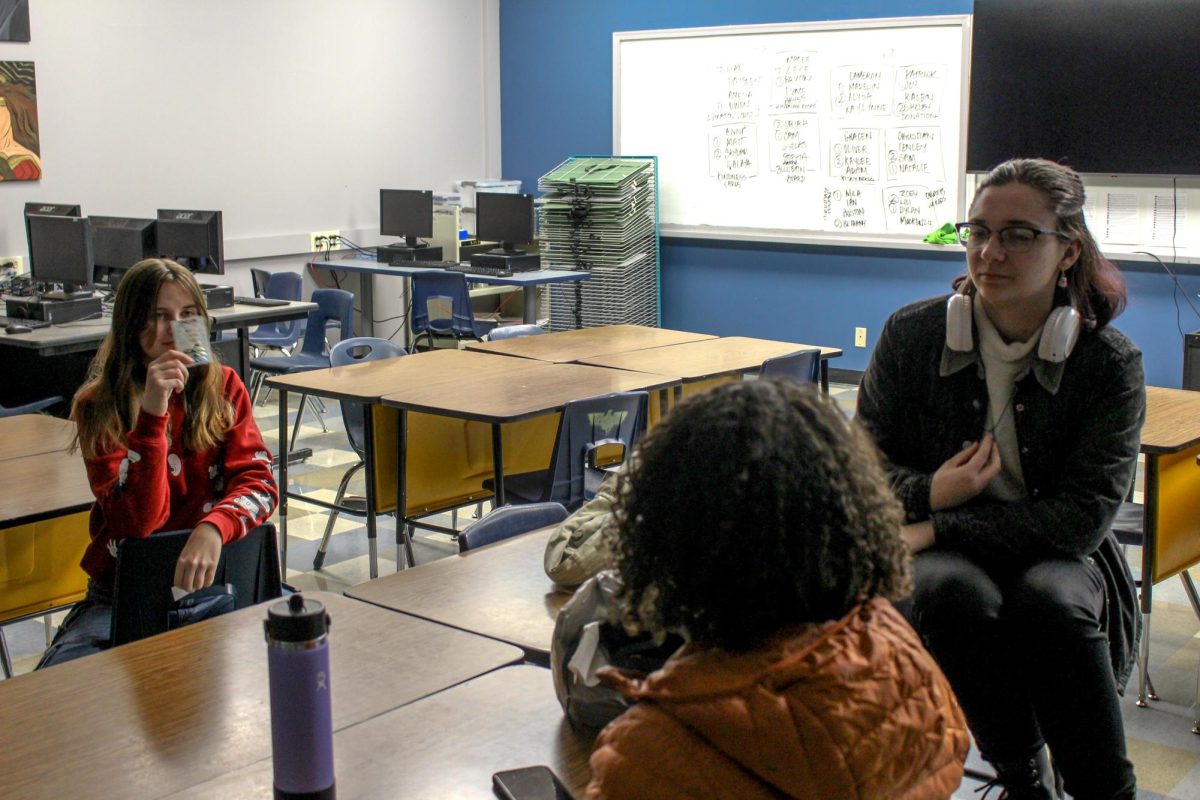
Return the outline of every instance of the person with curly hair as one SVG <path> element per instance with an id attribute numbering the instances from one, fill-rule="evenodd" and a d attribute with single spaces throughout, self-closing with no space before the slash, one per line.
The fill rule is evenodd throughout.
<path id="1" fill-rule="evenodd" d="M 859 391 L 857 419 L 869 430 L 885 457 L 891 485 L 906 510 L 902 535 L 916 556 L 911 619 L 955 688 L 983 757 L 994 764 L 1009 799 L 1047 800 L 1059 796 L 1050 757 L 1076 798 L 1134 798 L 1135 774 L 1126 754 L 1118 695 L 1130 674 L 1139 623 L 1132 579 L 1110 526 L 1132 481 L 1146 404 L 1140 351 L 1108 322 L 1125 307 L 1125 288 L 1117 269 L 1103 257 L 1084 220 L 1084 184 L 1071 168 L 1042 159 L 1017 159 L 995 167 L 981 182 L 966 221 L 955 226 L 966 253 L 967 273 L 955 282 L 956 293 L 910 304 L 886 322 Z"/>
<path id="2" fill-rule="evenodd" d="M 818 392 L 791 380 L 730 383 L 685 402 L 644 438 L 617 493 L 614 557 L 624 586 L 617 599 L 630 632 L 680 632 L 688 641 L 661 669 L 644 678 L 603 671 L 603 678 L 637 703 L 601 732 L 593 754 L 588 798 L 776 797 L 947 798 L 960 783 L 968 744 L 965 722 L 945 678 L 913 631 L 888 601 L 910 589 L 909 558 L 899 537 L 901 510 L 891 495 L 869 440 Z"/>

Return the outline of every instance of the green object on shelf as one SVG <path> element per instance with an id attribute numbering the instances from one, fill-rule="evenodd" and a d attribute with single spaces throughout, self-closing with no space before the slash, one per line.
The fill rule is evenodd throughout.
<path id="1" fill-rule="evenodd" d="M 958 240 L 953 223 L 948 222 L 928 234 L 924 239 L 924 243 L 943 245 L 956 244 Z"/>

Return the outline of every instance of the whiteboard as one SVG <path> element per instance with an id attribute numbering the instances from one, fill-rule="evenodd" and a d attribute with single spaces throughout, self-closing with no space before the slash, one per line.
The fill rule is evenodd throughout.
<path id="1" fill-rule="evenodd" d="M 962 219 L 965 178 L 965 132 L 970 36 L 968 15 L 614 33 L 614 151 L 619 154 L 659 156 L 662 235 L 869 245 L 915 243 L 941 224 Z"/>

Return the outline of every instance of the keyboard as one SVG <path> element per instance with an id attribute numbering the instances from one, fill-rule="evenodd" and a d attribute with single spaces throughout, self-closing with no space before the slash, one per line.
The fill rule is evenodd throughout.
<path id="1" fill-rule="evenodd" d="M 478 266 L 451 261 L 405 261 L 397 263 L 393 263 L 391 266 L 409 267 L 427 269 L 438 269 L 463 273 L 467 275 L 480 275 L 492 277 L 508 277 L 513 275 L 513 271 L 500 267 Z"/>
<path id="2" fill-rule="evenodd" d="M 289 300 L 271 298 L 235 296 L 234 299 L 235 304 L 239 304 L 262 307 L 277 307 L 289 305 Z"/>
<path id="3" fill-rule="evenodd" d="M 20 325 L 33 329 L 49 327 L 51 323 L 43 320 L 16 318 L 5 316 L 0 316 L 0 328 L 6 328 L 9 324 Z"/>

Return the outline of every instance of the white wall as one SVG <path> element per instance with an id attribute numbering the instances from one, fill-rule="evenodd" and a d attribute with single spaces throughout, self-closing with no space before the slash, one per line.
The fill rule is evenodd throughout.
<path id="1" fill-rule="evenodd" d="M 33 60 L 36 68 L 43 179 L 37 182 L 0 183 L 0 257 L 27 253 L 21 212 L 25 201 L 80 203 L 84 214 L 153 217 L 157 208 L 222 209 L 229 283 L 249 290 L 248 267 L 262 259 L 268 268 L 298 268 L 304 260 L 271 258 L 307 252 L 309 231 L 336 229 L 363 245 L 377 243 L 379 187 L 450 189 L 454 179 L 500 176 L 498 0 L 32 0 L 30 44 L 0 43 L 1 60 Z"/>

